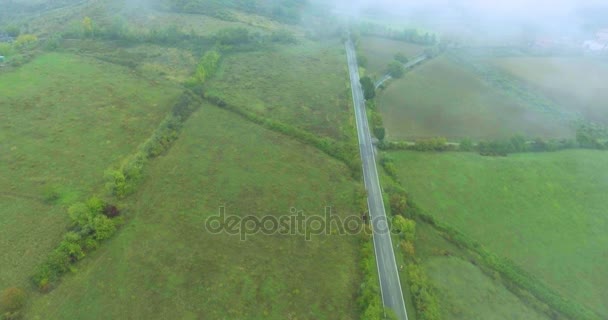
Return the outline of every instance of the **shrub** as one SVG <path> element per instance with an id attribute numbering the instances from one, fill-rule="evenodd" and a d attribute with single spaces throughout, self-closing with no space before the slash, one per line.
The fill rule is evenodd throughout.
<path id="1" fill-rule="evenodd" d="M 415 239 L 415 234 L 416 224 L 414 220 L 407 219 L 400 215 L 394 216 L 392 226 L 394 231 L 400 234 L 402 238 L 403 238 L 407 241 L 413 242 Z"/>
<path id="2" fill-rule="evenodd" d="M 113 221 L 107 217 L 103 215 L 99 215 L 94 218 L 93 223 L 93 229 L 95 233 L 95 239 L 101 241 L 110 238 L 115 231 L 116 231 L 116 227 Z"/>
<path id="3" fill-rule="evenodd" d="M 30 34 L 20 34 L 15 41 L 14 45 L 18 48 L 24 48 L 31 47 L 36 44 L 38 40 L 37 36 Z"/>
<path id="4" fill-rule="evenodd" d="M 401 52 L 400 52 L 396 54 L 395 55 L 394 59 L 397 61 L 398 61 L 403 64 L 407 63 L 409 61 L 405 54 Z"/>
<path id="5" fill-rule="evenodd" d="M 374 135 L 375 137 L 381 141 L 383 141 L 385 137 L 386 133 L 385 128 L 383 127 L 376 127 L 373 129 Z"/>
<path id="6" fill-rule="evenodd" d="M 374 98 L 376 93 L 375 92 L 375 86 L 372 80 L 369 76 L 365 76 L 360 79 L 360 82 L 364 92 L 364 97 L 366 100 L 370 100 Z"/>
<path id="7" fill-rule="evenodd" d="M 84 228 L 90 224 L 92 220 L 93 216 L 90 211 L 86 204 L 82 203 L 76 203 L 68 208 L 68 213 L 73 225 L 73 226 L 77 226 L 81 228 Z"/>
<path id="8" fill-rule="evenodd" d="M 21 309 L 25 304 L 27 297 L 25 291 L 19 288 L 13 287 L 4 290 L 0 295 L 0 309 L 4 312 L 8 312 L 12 313 L 17 311 Z"/>
<path id="9" fill-rule="evenodd" d="M 472 151 L 474 148 L 472 141 L 469 139 L 464 139 L 460 141 L 459 148 L 460 151 L 466 151 L 464 152 Z"/>
<path id="10" fill-rule="evenodd" d="M 434 320 L 441 319 L 441 315 L 439 310 L 439 306 L 437 299 L 425 273 L 423 269 L 416 264 L 409 264 L 407 267 L 408 278 L 411 292 L 414 297 L 414 303 L 418 318 L 422 320 Z"/>
<path id="11" fill-rule="evenodd" d="M 112 194 L 120 198 L 126 196 L 128 188 L 126 178 L 124 174 L 121 170 L 117 169 L 110 169 L 105 172 L 104 176 L 106 181 L 105 185 L 107 190 Z"/>
<path id="12" fill-rule="evenodd" d="M 405 69 L 402 63 L 398 61 L 394 61 L 390 62 L 387 68 L 387 71 L 391 77 L 396 78 L 400 78 L 404 75 L 405 71 Z"/>
<path id="13" fill-rule="evenodd" d="M 425 139 L 417 141 L 416 142 L 412 149 L 418 151 L 446 151 L 448 148 L 447 139 L 443 137 L 437 137 L 435 138 Z"/>
<path id="14" fill-rule="evenodd" d="M 93 215 L 97 215 L 103 212 L 105 205 L 104 201 L 95 196 L 93 196 L 87 200 L 86 205 L 88 209 Z"/>
<path id="15" fill-rule="evenodd" d="M 387 174 L 388 175 L 393 178 L 393 179 L 398 180 L 398 176 L 396 168 L 393 161 L 389 156 L 386 155 L 381 158 L 380 163 L 383 168 Z"/>

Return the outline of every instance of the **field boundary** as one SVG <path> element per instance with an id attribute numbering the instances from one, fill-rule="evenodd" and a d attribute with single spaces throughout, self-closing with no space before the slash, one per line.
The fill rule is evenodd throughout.
<path id="1" fill-rule="evenodd" d="M 331 157 L 344 163 L 349 169 L 353 178 L 358 181 L 361 177 L 360 169 L 361 162 L 357 154 L 355 146 L 352 146 L 346 142 L 341 142 L 328 137 L 321 137 L 302 129 L 274 120 L 258 115 L 244 107 L 239 106 L 225 102 L 222 98 L 214 95 L 205 95 L 205 99 L 215 106 L 229 111 L 240 116 L 249 121 L 265 128 L 285 135 L 295 139 L 303 143 L 314 147 Z"/>
<path id="2" fill-rule="evenodd" d="M 561 314 L 573 319 L 586 320 L 601 320 L 600 316 L 593 311 L 574 301 L 566 299 L 540 281 L 535 277 L 522 269 L 509 259 L 500 256 L 490 251 L 478 242 L 470 238 L 460 231 L 440 221 L 420 208 L 408 196 L 407 205 L 407 215 L 417 219 L 433 227 L 448 241 L 480 258 L 484 266 L 500 274 L 504 280 L 503 284 L 526 304 L 551 317 L 556 318 Z M 386 168 L 392 162 L 381 162 L 382 167 L 390 178 L 399 188 L 404 189 L 397 177 L 389 172 L 390 168 Z M 540 302 L 546 304 L 547 309 L 530 300 L 529 294 Z"/>

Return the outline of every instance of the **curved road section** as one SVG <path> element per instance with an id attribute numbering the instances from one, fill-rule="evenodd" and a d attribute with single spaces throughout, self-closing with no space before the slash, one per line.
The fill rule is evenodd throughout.
<path id="1" fill-rule="evenodd" d="M 378 176 L 373 145 L 367 119 L 363 92 L 361 87 L 355 50 L 350 38 L 346 43 L 346 49 L 357 127 L 360 152 L 362 161 L 364 182 L 368 196 L 367 202 L 373 229 L 373 239 L 380 283 L 381 294 L 384 307 L 392 309 L 399 320 L 408 320 L 391 238 L 386 215 Z"/>

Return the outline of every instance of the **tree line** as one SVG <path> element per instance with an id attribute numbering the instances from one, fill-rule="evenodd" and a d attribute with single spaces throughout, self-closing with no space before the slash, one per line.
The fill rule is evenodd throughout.
<path id="1" fill-rule="evenodd" d="M 439 39 L 436 34 L 427 32 L 420 32 L 416 29 L 410 28 L 397 29 L 384 25 L 368 22 L 362 22 L 357 27 L 358 32 L 363 35 L 369 35 L 383 37 L 394 40 L 402 41 L 410 43 L 428 46 L 438 45 Z"/>
<path id="2" fill-rule="evenodd" d="M 164 0 L 164 2 L 170 10 L 187 13 L 206 14 L 227 21 L 236 21 L 236 16 L 235 18 L 230 10 L 237 10 L 258 15 L 267 17 L 282 23 L 293 24 L 300 22 L 301 16 L 301 11 L 307 3 L 307 0 L 211 0 Z"/>

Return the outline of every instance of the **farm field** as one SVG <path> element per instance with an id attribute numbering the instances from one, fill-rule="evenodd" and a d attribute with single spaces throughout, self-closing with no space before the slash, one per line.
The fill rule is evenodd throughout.
<path id="1" fill-rule="evenodd" d="M 180 92 L 177 88 L 147 81 L 119 67 L 74 55 L 53 53 L 43 55 L 16 70 L 0 74 L 0 139 L 0 214 L 0 243 L 2 271 L 0 275 L 0 288 L 25 284 L 37 263 L 43 260 L 64 232 L 68 220 L 64 206 L 102 186 L 104 170 L 129 153 L 151 133 L 168 111 L 173 101 Z"/>
<path id="2" fill-rule="evenodd" d="M 497 254 L 510 259 L 564 297 L 586 306 L 604 317 L 608 316 L 605 298 L 608 294 L 608 275 L 604 266 L 608 263 L 608 238 L 604 231 L 608 226 L 608 216 L 605 209 L 608 204 L 604 193 L 608 188 L 608 153 L 590 150 L 571 150 L 552 153 L 517 154 L 499 158 L 483 157 L 473 153 L 440 153 L 392 152 L 402 183 L 413 199 L 423 210 L 479 242 Z"/>
<path id="3" fill-rule="evenodd" d="M 346 58 L 341 44 L 336 41 L 330 43 L 303 41 L 298 45 L 275 47 L 269 49 L 226 56 L 216 77 L 208 82 L 208 93 L 222 97 L 230 104 L 246 107 L 260 115 L 289 124 L 322 136 L 338 139 L 346 138 L 351 139 L 354 131 L 353 126 L 351 99 L 346 66 Z"/>
<path id="4" fill-rule="evenodd" d="M 379 37 L 363 36 L 360 41 L 361 41 L 360 49 L 362 54 L 366 57 L 368 61 L 366 69 L 367 73 L 371 76 L 382 77 L 386 72 L 387 67 L 390 62 L 394 60 L 394 56 L 399 52 L 405 54 L 409 59 L 423 53 L 425 47 L 423 46 Z"/>
<path id="5" fill-rule="evenodd" d="M 498 278 L 490 277 L 480 269 L 466 252 L 454 244 L 447 241 L 432 226 L 420 221 L 416 224 L 418 237 L 416 243 L 417 253 L 421 259 L 421 263 L 437 293 L 442 313 L 443 319 L 457 320 L 480 319 L 511 319 L 548 320 L 549 317 L 539 313 L 527 305 L 505 287 Z"/>
<path id="6" fill-rule="evenodd" d="M 554 101 L 567 112 L 576 112 L 587 120 L 601 123 L 605 125 L 608 124 L 608 113 L 606 107 L 608 96 L 606 89 L 606 83 L 608 83 L 608 61 L 599 59 L 575 57 L 571 58 L 549 57 L 519 57 L 517 58 L 503 58 L 490 60 L 491 64 L 514 76 L 519 78 L 535 88 Z"/>
<path id="7" fill-rule="evenodd" d="M 401 79 L 391 82 L 386 90 L 379 94 L 377 103 L 382 114 L 389 139 L 398 140 L 443 136 L 451 140 L 467 139 L 480 140 L 511 137 L 516 134 L 532 137 L 555 138 L 574 138 L 573 129 L 564 121 L 560 121 L 549 114 L 540 112 L 533 108 L 520 104 L 502 93 L 485 84 L 476 74 L 458 65 L 445 56 L 441 56 L 416 68 Z"/>
<path id="8" fill-rule="evenodd" d="M 260 127 L 219 108 L 205 105 L 188 120 L 179 139 L 168 153 L 152 162 L 146 170 L 146 178 L 136 193 L 120 205 L 130 221 L 110 240 L 78 266 L 80 271 L 66 277 L 57 289 L 36 299 L 27 312 L 33 319 L 106 319 L 111 318 L 186 319 L 354 319 L 358 317 L 355 297 L 359 289 L 359 261 L 360 243 L 358 237 L 323 235 L 306 242 L 304 237 L 279 235 L 249 235 L 246 241 L 240 241 L 238 235 L 212 234 L 205 229 L 205 218 L 218 214 L 219 206 L 225 206 L 226 214 L 240 216 L 289 215 L 292 206 L 309 214 L 323 214 L 325 206 L 333 206 L 333 213 L 342 217 L 353 214 L 358 215 L 353 205 L 359 185 L 351 179 L 348 169 L 341 163 L 312 148 Z"/>

